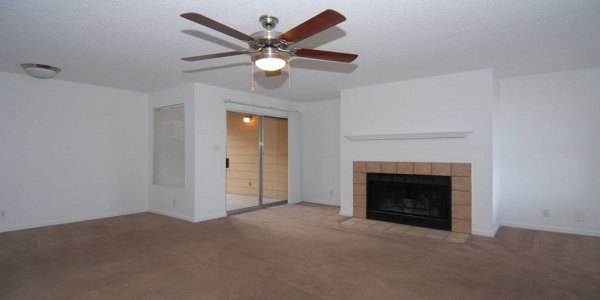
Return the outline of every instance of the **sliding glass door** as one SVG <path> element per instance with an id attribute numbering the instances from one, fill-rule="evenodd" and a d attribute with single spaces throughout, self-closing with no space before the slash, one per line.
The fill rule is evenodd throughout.
<path id="1" fill-rule="evenodd" d="M 227 183 L 227 211 L 232 211 L 245 208 L 254 207 L 259 205 L 260 179 L 260 161 L 258 144 L 260 139 L 260 118 L 253 116 L 235 112 L 227 112 L 227 159 L 226 163 Z"/>
<path id="2" fill-rule="evenodd" d="M 238 212 L 263 207 L 269 205 L 287 202 L 287 167 L 288 163 L 287 144 L 287 119 L 264 116 L 228 111 L 227 116 L 227 212 Z"/>
<path id="3" fill-rule="evenodd" d="M 287 201 L 288 193 L 288 128 L 287 119 L 268 117 L 263 117 L 263 154 L 262 158 L 263 166 L 263 204 L 275 203 L 281 201 Z"/>

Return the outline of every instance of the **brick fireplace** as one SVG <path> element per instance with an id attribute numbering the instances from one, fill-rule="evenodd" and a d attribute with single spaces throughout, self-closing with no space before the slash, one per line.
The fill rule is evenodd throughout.
<path id="1" fill-rule="evenodd" d="M 451 198 L 452 232 L 471 233 L 471 163 L 419 162 L 393 162 L 371 161 L 353 161 L 353 217 L 366 218 L 367 208 L 367 173 L 399 174 L 416 175 L 428 175 L 451 176 Z"/>

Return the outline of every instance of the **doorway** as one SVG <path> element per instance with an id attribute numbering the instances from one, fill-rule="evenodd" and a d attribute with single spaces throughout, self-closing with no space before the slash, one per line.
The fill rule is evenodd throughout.
<path id="1" fill-rule="evenodd" d="M 227 116 L 227 145 L 226 172 L 227 192 L 226 209 L 228 213 L 236 213 L 272 205 L 287 203 L 288 193 L 288 119 L 275 117 L 228 111 Z"/>

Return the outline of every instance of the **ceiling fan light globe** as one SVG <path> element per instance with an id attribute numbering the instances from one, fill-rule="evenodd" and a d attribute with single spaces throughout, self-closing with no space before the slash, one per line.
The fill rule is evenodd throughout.
<path id="1" fill-rule="evenodd" d="M 29 63 L 23 63 L 25 64 L 21 64 L 21 66 L 30 76 L 42 79 L 47 79 L 51 78 L 55 76 L 61 71 L 59 68 L 52 66 L 43 64 Z"/>
<path id="2" fill-rule="evenodd" d="M 267 57 L 265 58 L 261 58 L 255 61 L 256 66 L 261 69 L 265 71 L 274 71 L 279 70 L 285 66 L 287 62 L 283 59 L 275 57 Z"/>

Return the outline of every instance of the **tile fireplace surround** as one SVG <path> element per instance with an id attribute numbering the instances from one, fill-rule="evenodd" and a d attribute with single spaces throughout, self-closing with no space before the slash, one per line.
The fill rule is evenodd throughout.
<path id="1" fill-rule="evenodd" d="M 451 176 L 452 193 L 451 197 L 452 215 L 452 231 L 471 234 L 471 201 L 472 197 L 471 188 L 471 163 L 409 162 L 392 162 L 370 161 L 353 161 L 353 216 L 359 218 L 366 218 L 366 173 L 373 173 L 432 175 Z"/>

